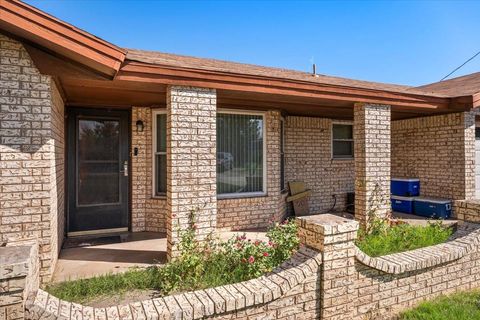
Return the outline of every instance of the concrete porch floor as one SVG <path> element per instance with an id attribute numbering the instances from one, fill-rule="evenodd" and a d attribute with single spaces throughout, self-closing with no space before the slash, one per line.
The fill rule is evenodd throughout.
<path id="1" fill-rule="evenodd" d="M 122 242 L 109 244 L 85 246 L 72 248 L 62 249 L 53 275 L 52 282 L 60 282 L 70 280 L 81 279 L 106 274 L 123 272 L 133 267 L 145 267 L 154 264 L 162 264 L 166 262 L 167 241 L 166 234 L 162 233 L 144 232 L 130 233 L 124 238 Z M 236 235 L 246 234 L 247 238 L 257 240 L 263 240 L 267 239 L 265 230 L 243 230 L 241 231 L 223 231 L 218 233 L 218 237 L 223 240 L 227 240 Z"/>

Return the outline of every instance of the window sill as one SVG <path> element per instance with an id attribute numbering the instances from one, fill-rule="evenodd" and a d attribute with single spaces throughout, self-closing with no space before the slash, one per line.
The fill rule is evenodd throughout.
<path id="1" fill-rule="evenodd" d="M 160 200 L 166 200 L 167 196 L 166 198 L 166 195 L 155 195 L 151 197 L 151 199 Z"/>
<path id="2" fill-rule="evenodd" d="M 332 157 L 331 160 L 336 160 L 334 161 L 339 160 L 353 160 L 356 158 L 352 157 L 340 158 Z"/>
<path id="3" fill-rule="evenodd" d="M 259 192 L 257 193 L 249 193 L 237 194 L 233 194 L 217 195 L 217 200 L 240 199 L 251 198 L 257 198 L 264 197 L 268 196 L 268 194 L 264 192 Z"/>

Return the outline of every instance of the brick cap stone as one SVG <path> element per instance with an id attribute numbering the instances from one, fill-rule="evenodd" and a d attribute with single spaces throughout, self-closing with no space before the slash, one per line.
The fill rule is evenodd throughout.
<path id="1" fill-rule="evenodd" d="M 307 278 L 317 273 L 322 262 L 321 253 L 302 246 L 296 254 L 276 269 L 262 277 L 239 283 L 152 299 L 128 304 L 103 308 L 94 308 L 61 300 L 40 289 L 37 291 L 36 295 L 32 295 L 26 305 L 27 313 L 26 319 L 32 320 L 43 319 L 78 319 L 89 320 L 97 319 L 99 314 L 110 319 L 200 319 L 237 311 L 271 302 L 285 295 L 296 286 L 303 283 Z"/>
<path id="2" fill-rule="evenodd" d="M 333 235 L 348 232 L 357 231 L 359 227 L 359 223 L 354 220 L 330 214 L 319 214 L 310 216 L 297 217 L 297 222 L 302 228 L 320 233 L 324 235 Z"/>
<path id="3" fill-rule="evenodd" d="M 480 242 L 480 224 L 465 223 L 459 226 L 457 230 L 447 242 L 429 247 L 377 257 L 371 257 L 356 247 L 356 252 L 355 257 L 361 263 L 370 267 L 384 272 L 390 274 L 401 274 L 406 272 L 422 270 L 459 259 L 475 251 Z"/>
<path id="4" fill-rule="evenodd" d="M 30 262 L 30 258 L 32 247 L 30 246 L 13 246 L 9 247 L 0 247 L 0 280 L 25 276 L 28 274 L 28 267 Z"/>

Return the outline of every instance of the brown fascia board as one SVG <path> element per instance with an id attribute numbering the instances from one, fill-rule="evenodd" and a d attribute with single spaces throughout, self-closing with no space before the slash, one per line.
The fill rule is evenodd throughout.
<path id="1" fill-rule="evenodd" d="M 84 65 L 93 70 L 113 78 L 120 68 L 125 58 L 126 54 L 125 50 L 92 35 L 43 12 L 18 0 L 0 0 L 0 29 L 17 37 L 56 53 L 69 59 Z"/>
<path id="2" fill-rule="evenodd" d="M 480 107 L 480 92 L 475 93 L 472 97 L 472 107 L 475 108 Z"/>
<path id="3" fill-rule="evenodd" d="M 449 97 L 368 89 L 363 88 L 314 83 L 298 80 L 230 73 L 200 69 L 184 68 L 156 65 L 135 61 L 131 61 L 127 59 L 115 79 L 122 80 L 160 83 L 174 85 L 194 85 L 217 89 L 272 94 L 289 95 L 314 98 L 356 102 L 387 104 L 397 106 L 444 110 L 445 112 L 471 109 L 471 104 L 465 103 L 465 99 L 458 101 Z"/>

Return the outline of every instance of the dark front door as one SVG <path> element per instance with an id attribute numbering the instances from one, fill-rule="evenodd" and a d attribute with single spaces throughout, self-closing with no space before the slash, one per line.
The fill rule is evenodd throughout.
<path id="1" fill-rule="evenodd" d="M 128 170 L 129 142 L 128 129 L 129 115 L 128 111 L 112 111 L 101 109 L 83 109 L 71 108 L 68 114 L 68 182 L 68 235 L 72 236 L 85 234 L 128 231 L 129 188 Z"/>

